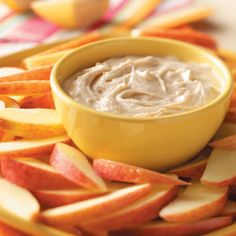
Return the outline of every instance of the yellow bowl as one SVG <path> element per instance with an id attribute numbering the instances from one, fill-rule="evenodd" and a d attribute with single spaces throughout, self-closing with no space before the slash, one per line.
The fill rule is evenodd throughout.
<path id="1" fill-rule="evenodd" d="M 69 136 L 82 151 L 93 159 L 102 158 L 123 162 L 152 169 L 162 170 L 173 167 L 190 159 L 200 151 L 205 146 L 215 133 L 223 120 L 228 107 L 232 86 L 232 78 L 226 66 L 214 55 L 201 48 L 177 41 L 157 38 L 153 39 L 149 38 L 121 38 L 101 41 L 80 48 L 58 62 L 54 68 L 51 77 L 51 84 L 56 107 L 65 128 Z M 212 102 L 198 109 L 183 113 L 169 116 L 164 116 L 156 118 L 137 118 L 117 115 L 110 113 L 100 112 L 80 104 L 76 102 L 62 90 L 61 86 L 62 82 L 74 73 L 79 70 L 93 65 L 97 62 L 113 57 L 121 56 L 124 55 L 156 55 L 161 56 L 174 55 L 183 60 L 205 63 L 209 64 L 220 77 L 224 86 L 223 92 Z"/>

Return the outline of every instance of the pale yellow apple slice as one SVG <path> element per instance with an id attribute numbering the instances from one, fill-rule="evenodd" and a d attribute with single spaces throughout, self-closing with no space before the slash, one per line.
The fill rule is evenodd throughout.
<path id="1" fill-rule="evenodd" d="M 211 186 L 227 186 L 235 183 L 236 181 L 236 149 L 235 151 L 220 149 L 214 149 L 210 156 L 208 163 L 201 179 L 201 183 Z"/>
<path id="2" fill-rule="evenodd" d="M 190 23 L 196 22 L 198 21 L 206 18 L 213 13 L 213 9 L 210 7 L 197 4 L 191 4 L 190 6 L 182 8 L 176 9 L 175 11 L 171 11 L 167 13 L 150 17 L 145 21 L 138 26 L 139 30 L 144 30 L 150 28 L 173 28 Z M 136 36 L 138 31 L 134 31 L 134 35 Z"/>
<path id="3" fill-rule="evenodd" d="M 43 162 L 39 161 L 35 159 L 25 158 L 5 158 L 1 160 L 2 175 L 11 182 L 30 190 L 47 189 L 56 189 L 73 188 L 77 186 L 71 182 L 58 173 L 56 170 L 49 165 Z"/>
<path id="4" fill-rule="evenodd" d="M 232 218 L 230 217 L 214 217 L 216 218 L 205 219 L 200 221 L 192 222 L 175 223 L 160 221 L 155 221 L 138 226 L 134 227 L 133 228 L 121 231 L 113 236 L 181 236 L 200 235 L 225 227 L 231 224 L 232 222 Z"/>
<path id="5" fill-rule="evenodd" d="M 0 128 L 5 131 L 21 137 L 28 138 L 39 138 L 50 137 L 65 134 L 65 131 L 61 123 L 60 118 L 55 110 L 51 109 L 42 109 L 38 108 L 34 109 L 16 109 L 9 108 L 0 110 Z"/>
<path id="6" fill-rule="evenodd" d="M 57 226 L 66 225 L 77 225 L 84 221 L 89 219 L 92 217 L 98 217 L 109 213 L 129 205 L 134 202 L 148 194 L 151 190 L 151 186 L 148 184 L 144 184 L 140 185 L 137 185 L 118 190 L 103 196 L 97 198 L 86 200 L 81 202 L 75 203 L 69 205 L 51 209 L 45 211 L 41 213 L 41 219 L 48 224 Z"/>
<path id="7" fill-rule="evenodd" d="M 230 201 L 230 199 L 227 203 L 227 204 L 223 211 L 221 215 L 226 216 L 230 216 L 234 218 L 235 220 L 236 216 L 236 202 L 234 201 Z"/>
<path id="8" fill-rule="evenodd" d="M 212 232 L 207 234 L 204 234 L 204 236 L 235 236 L 236 234 L 236 223 L 233 224 L 218 230 Z"/>
<path id="9" fill-rule="evenodd" d="M 96 172 L 102 177 L 107 180 L 114 181 L 132 183 L 146 183 L 157 184 L 178 185 L 188 185 L 188 183 L 173 177 L 169 175 L 163 174 L 157 172 L 142 168 L 123 163 L 119 162 L 102 159 L 97 159 L 93 161 L 93 166 Z"/>
<path id="10" fill-rule="evenodd" d="M 98 217 L 92 218 L 84 222 L 82 221 L 80 225 L 83 229 L 94 232 L 107 230 L 108 231 L 118 230 L 130 227 L 131 226 L 146 222 L 155 218 L 158 217 L 158 213 L 160 210 L 162 208 L 177 196 L 178 188 L 171 186 L 164 186 L 158 185 L 153 187 L 152 191 L 150 194 L 134 203 L 117 211 L 112 212 L 108 214 Z"/>
<path id="11" fill-rule="evenodd" d="M 32 140 L 28 139 L 22 139 L 8 142 L 0 143 L 0 158 L 7 157 L 18 157 L 35 156 L 50 154 L 53 149 L 54 145 L 59 142 L 68 143 L 70 143 L 70 138 L 66 135 L 61 135 L 63 136 L 59 136 L 41 139 L 36 139 Z"/>
<path id="12" fill-rule="evenodd" d="M 182 192 L 181 191 L 178 197 L 164 208 L 160 211 L 160 217 L 167 221 L 174 222 L 189 222 L 204 219 L 215 216 L 221 213 L 226 205 L 228 193 L 228 187 L 218 188 L 205 186 L 198 182 L 193 182 L 190 186 L 186 187 Z"/>
<path id="13" fill-rule="evenodd" d="M 31 7 L 34 12 L 43 18 L 51 22 L 66 28 L 85 27 L 95 22 L 102 17 L 108 8 L 109 2 L 108 0 L 94 0 L 90 1 L 78 0 L 60 0 L 62 1 L 54 0 L 48 0 L 46 1 L 42 0 L 39 0 L 32 2 Z"/>
<path id="14" fill-rule="evenodd" d="M 0 178 L 0 208 L 4 209 L 8 211 L 17 216 L 29 221 L 34 219 L 38 216 L 40 209 L 39 203 L 37 201 L 31 193 L 26 190 L 11 183 L 4 179 Z"/>
<path id="15" fill-rule="evenodd" d="M 169 171 L 169 173 L 175 174 L 182 177 L 196 179 L 200 179 L 204 171 L 208 161 L 208 157 L 206 156 L 201 156 L 201 157 L 186 164 L 176 168 Z"/>
<path id="16" fill-rule="evenodd" d="M 16 214 L 9 211 L 5 209 L 0 207 L 0 221 L 18 230 L 27 234 L 27 235 L 42 236 L 75 236 L 75 234 L 68 233 L 45 225 L 43 224 L 32 221 L 25 220 L 25 219 L 16 215 Z M 5 235 L 3 236 L 7 236 L 9 235 Z"/>
<path id="17" fill-rule="evenodd" d="M 50 208 L 55 207 L 66 205 L 77 202 L 93 198 L 106 194 L 106 192 L 101 192 L 91 191 L 86 189 L 80 188 L 76 189 L 58 190 L 38 190 L 33 192 L 35 196 L 43 206 L 50 207 Z"/>
<path id="18" fill-rule="evenodd" d="M 91 189 L 95 190 L 108 191 L 105 183 L 101 177 L 97 175 L 88 161 L 87 157 L 83 153 L 77 149 L 66 144 L 62 143 L 55 144 L 55 146 L 51 155 L 50 164 L 66 178 L 78 185 Z"/>
<path id="19" fill-rule="evenodd" d="M 0 70 L 0 82 L 2 77 L 14 75 L 19 74 L 25 71 L 26 70 L 20 69 L 22 68 L 12 67 L 1 67 Z M 2 0 L 4 1 L 6 0 Z"/>

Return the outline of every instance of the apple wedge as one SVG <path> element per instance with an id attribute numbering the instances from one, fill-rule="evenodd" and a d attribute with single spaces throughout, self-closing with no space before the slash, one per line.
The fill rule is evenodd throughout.
<path id="1" fill-rule="evenodd" d="M 230 201 L 230 199 L 227 203 L 227 204 L 223 211 L 221 215 L 224 216 L 230 216 L 235 219 L 236 217 L 236 202 L 234 201 Z"/>
<path id="2" fill-rule="evenodd" d="M 220 139 L 212 142 L 208 145 L 214 148 L 218 148 L 230 150 L 236 150 L 236 134 L 232 135 L 231 135 L 221 139 Z"/>
<path id="3" fill-rule="evenodd" d="M 81 188 L 77 188 L 79 189 L 58 190 L 38 190 L 33 192 L 34 195 L 43 206 L 49 207 L 51 207 L 49 208 L 62 206 L 89 199 L 93 198 L 98 197 L 105 194 L 107 192 L 96 192 Z"/>
<path id="4" fill-rule="evenodd" d="M 123 163 L 108 160 L 102 159 L 97 159 L 93 161 L 93 166 L 96 172 L 102 177 L 107 180 L 122 182 L 135 183 L 146 183 L 157 184 L 178 185 L 188 185 L 188 183 L 181 180 L 176 179 L 169 175 L 163 174 L 134 166 Z"/>
<path id="5" fill-rule="evenodd" d="M 114 236 L 197 236 L 225 227 L 231 224 L 232 222 L 232 218 L 230 217 L 216 217 L 214 218 L 206 219 L 199 221 L 193 222 L 173 223 L 161 221 L 156 221 L 148 223 L 135 227 L 115 233 Z"/>
<path id="6" fill-rule="evenodd" d="M 86 188 L 94 190 L 107 191 L 107 188 L 105 183 L 101 177 L 97 175 L 88 161 L 87 157 L 83 153 L 77 149 L 66 144 L 62 143 L 55 144 L 55 146 L 51 155 L 50 162 L 51 165 L 66 178 L 78 185 Z"/>
<path id="7" fill-rule="evenodd" d="M 228 191 L 228 187 L 219 188 L 209 187 L 203 185 L 199 182 L 193 182 L 191 186 L 189 186 L 182 191 L 177 198 L 160 211 L 160 217 L 167 221 L 174 222 L 188 222 L 200 220 L 215 216 L 222 212 L 227 202 Z"/>
<path id="8" fill-rule="evenodd" d="M 236 223 L 233 223 L 233 224 L 218 230 L 208 233 L 209 234 L 204 234 L 204 236 L 235 236 L 236 234 Z"/>
<path id="9" fill-rule="evenodd" d="M 90 1 L 76 0 L 65 0 L 61 1 L 55 0 L 49 0 L 45 1 L 43 0 L 39 0 L 31 3 L 31 7 L 33 11 L 41 17 L 51 22 L 63 27 L 70 28 L 86 27 L 95 22 L 103 16 L 108 8 L 109 2 L 108 0 Z"/>
<path id="10" fill-rule="evenodd" d="M 40 209 L 39 203 L 37 201 L 31 193 L 26 190 L 11 183 L 4 179 L 0 178 L 0 209 L 4 209 L 8 211 L 17 216 L 29 221 L 34 219 L 38 216 Z"/>
<path id="11" fill-rule="evenodd" d="M 99 217 L 129 205 L 140 199 L 151 192 L 151 188 L 150 184 L 140 184 L 142 185 L 137 185 L 118 190 L 108 194 L 100 197 L 79 202 L 68 205 L 47 210 L 41 213 L 41 219 L 45 222 L 50 225 L 60 226 L 65 225 L 80 225 L 81 221 L 85 221 L 93 217 Z"/>
<path id="12" fill-rule="evenodd" d="M 13 99 L 9 97 L 5 96 L 0 96 L 0 101 L 1 109 L 10 108 L 20 108 L 19 104 Z"/>
<path id="13" fill-rule="evenodd" d="M 169 173 L 186 178 L 196 179 L 200 179 L 204 171 L 208 161 L 208 157 L 204 156 L 201 156 L 201 157 L 186 164 L 174 169 L 170 170 Z"/>
<path id="14" fill-rule="evenodd" d="M 51 91 L 50 83 L 49 81 L 35 80 L 32 80 L 28 81 L 23 81 L 5 82 L 1 82 L 0 80 L 0 90 L 2 95 L 11 95 L 13 96 L 35 94 L 39 94 L 46 93 Z"/>
<path id="15" fill-rule="evenodd" d="M 0 158 L 7 157 L 5 158 L 12 157 L 19 157 L 34 156 L 45 155 L 50 154 L 53 149 L 54 145 L 59 142 L 67 143 L 71 142 L 68 136 L 67 135 L 63 135 L 61 136 L 52 137 L 48 138 L 31 140 L 27 139 L 22 139 L 8 142 L 0 143 Z"/>
<path id="16" fill-rule="evenodd" d="M 26 235 L 23 233 L 22 233 L 19 231 L 5 224 L 1 223 L 0 224 L 0 236 L 28 236 Z"/>
<path id="17" fill-rule="evenodd" d="M 0 79 L 1 82 L 9 82 L 22 81 L 39 80 L 48 80 L 50 79 L 51 69 L 52 71 L 52 66 L 45 66 L 47 67 L 42 67 L 37 69 L 24 71 L 18 73 L 12 74 L 8 74 L 4 76 L 1 76 Z M 0 72 L 1 74 L 1 69 Z"/>
<path id="18" fill-rule="evenodd" d="M 55 105 L 53 100 L 52 93 L 46 93 L 46 94 L 35 96 L 27 96 L 20 101 L 20 107 L 23 108 L 28 108 L 26 109 L 33 108 L 40 108 L 55 109 Z"/>
<path id="19" fill-rule="evenodd" d="M 47 189 L 51 189 L 49 190 L 55 189 L 74 188 L 77 186 L 65 178 L 61 175 L 49 165 L 43 162 L 39 161 L 35 159 L 25 158 L 5 158 L 0 161 L 1 163 L 2 175 L 8 180 L 18 185 L 30 190 Z"/>
<path id="20" fill-rule="evenodd" d="M 217 187 L 227 186 L 235 183 L 236 181 L 236 149 L 235 151 L 220 149 L 214 149 L 211 155 L 210 155 L 208 163 L 201 179 L 201 182 L 206 185 L 211 186 L 219 186 Z"/>
<path id="21" fill-rule="evenodd" d="M 38 109 L 40 108 L 32 109 L 14 109 L 8 108 L 0 111 L 0 129 L 7 132 L 11 133 L 16 136 L 27 138 L 34 138 L 32 139 L 50 137 L 65 134 L 65 131 L 61 123 L 61 121 L 56 111 L 51 109 Z"/>
<path id="22" fill-rule="evenodd" d="M 164 186 L 158 185 L 160 186 L 153 186 L 152 192 L 150 194 L 134 203 L 117 211 L 112 212 L 108 214 L 98 217 L 92 217 L 88 221 L 81 222 L 80 227 L 86 230 L 95 232 L 100 231 L 110 231 L 122 229 L 148 221 L 158 217 L 158 212 L 167 204 L 177 196 L 178 188 L 174 186 Z"/>
<path id="23" fill-rule="evenodd" d="M 0 142 L 4 142 L 13 141 L 15 138 L 15 136 L 6 132 L 5 132 L 1 130 L 0 131 Z"/>
<path id="24" fill-rule="evenodd" d="M 24 72 L 26 70 L 20 69 L 22 68 L 12 67 L 1 67 L 0 70 L 0 78 L 7 76 L 9 76 L 19 74 Z M 4 1 L 6 0 L 2 0 Z"/>
<path id="25" fill-rule="evenodd" d="M 28 235 L 41 236 L 75 236 L 75 234 L 68 233 L 45 225 L 43 224 L 32 221 L 25 220 L 24 218 L 20 217 L 15 214 L 10 212 L 7 210 L 0 207 L 0 220 L 1 222 L 10 226 Z M 3 236 L 10 236 L 12 235 L 8 235 L 4 234 Z M 78 236 L 82 236 L 83 235 L 77 234 Z M 22 205 L 20 202 L 19 205 L 21 204 L 22 207 Z"/>

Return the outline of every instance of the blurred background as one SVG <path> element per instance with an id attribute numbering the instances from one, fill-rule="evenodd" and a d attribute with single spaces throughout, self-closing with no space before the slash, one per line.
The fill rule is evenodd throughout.
<path id="1" fill-rule="evenodd" d="M 97 29 L 109 31 L 112 27 L 117 25 L 132 31 L 132 33 L 139 32 L 132 29 L 138 29 L 158 27 L 174 27 L 168 25 L 174 15 L 172 21 L 176 22 L 175 16 L 178 15 L 177 20 L 181 19 L 175 27 L 187 24 L 201 31 L 206 32 L 215 37 L 220 47 L 231 50 L 236 51 L 236 15 L 234 12 L 236 5 L 236 0 L 163 0 L 161 1 L 155 0 L 88 0 L 85 6 L 80 5 L 81 0 L 14 0 L 0 0 L 0 56 L 35 46 L 35 45 L 73 38 L 88 31 Z M 96 6 L 93 9 L 92 2 L 100 2 L 100 8 Z"/>

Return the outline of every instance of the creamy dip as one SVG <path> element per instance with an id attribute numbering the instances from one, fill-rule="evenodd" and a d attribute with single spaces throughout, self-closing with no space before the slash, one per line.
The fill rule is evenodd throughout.
<path id="1" fill-rule="evenodd" d="M 63 83 L 63 89 L 68 94 L 76 101 L 100 111 L 108 112 L 138 117 L 153 117 L 180 113 L 198 108 L 210 102 L 221 93 L 222 85 L 210 66 L 206 64 L 187 62 L 182 61 L 175 57 L 133 56 L 123 56 L 125 57 L 114 58 L 101 62 L 90 68 L 84 69 L 78 72 Z"/>

